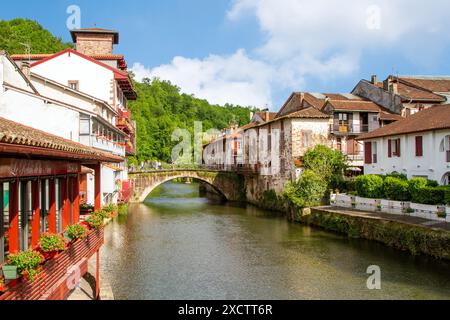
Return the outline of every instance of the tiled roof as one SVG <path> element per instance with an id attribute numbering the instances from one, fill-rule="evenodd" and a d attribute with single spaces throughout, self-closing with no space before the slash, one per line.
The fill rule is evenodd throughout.
<path id="1" fill-rule="evenodd" d="M 433 92 L 450 92 L 450 77 L 416 76 L 399 76 L 400 80 L 411 84 L 415 86 L 420 87 Z"/>
<path id="2" fill-rule="evenodd" d="M 118 44 L 119 42 L 119 32 L 114 30 L 110 30 L 101 28 L 86 28 L 82 29 L 77 29 L 70 31 L 70 32 L 72 36 L 73 42 L 76 42 L 76 34 L 81 33 L 85 33 L 90 34 L 94 33 L 103 34 L 110 34 L 114 36 L 114 44 Z"/>
<path id="3" fill-rule="evenodd" d="M 443 97 L 439 95 L 429 91 L 417 88 L 413 86 L 408 85 L 402 82 L 398 82 L 398 94 L 407 99 L 414 100 L 420 100 L 440 102 L 444 102 L 446 99 Z"/>
<path id="4" fill-rule="evenodd" d="M 450 105 L 438 105 L 425 110 L 424 110 L 404 119 L 371 132 L 360 136 L 357 140 L 365 140 L 387 136 L 393 136 L 403 134 L 420 132 L 450 128 Z"/>
<path id="5" fill-rule="evenodd" d="M 64 153 L 88 160 L 95 160 L 109 162 L 123 162 L 122 158 L 69 140 L 18 123 L 0 117 L 0 143 L 46 149 L 50 151 L 60 151 Z"/>
<path id="6" fill-rule="evenodd" d="M 50 57 L 55 54 L 14 54 L 10 56 L 12 57 L 11 58 L 16 61 L 19 60 L 33 60 L 33 61 L 37 60 L 41 60 Z M 124 59 L 124 55 L 116 54 L 112 54 L 110 55 L 107 54 L 103 55 L 86 55 L 89 57 L 98 60 L 122 60 Z"/>
<path id="7" fill-rule="evenodd" d="M 256 114 L 262 119 L 265 121 L 269 121 L 273 120 L 276 117 L 277 113 L 273 112 L 268 112 L 269 119 L 266 119 L 266 112 L 257 112 Z"/>
<path id="8" fill-rule="evenodd" d="M 381 111 L 379 116 L 380 120 L 389 121 L 397 121 L 402 120 L 405 118 L 400 115 L 392 113 L 388 111 Z"/>
<path id="9" fill-rule="evenodd" d="M 334 110 L 345 111 L 360 111 L 375 112 L 379 112 L 383 109 L 379 106 L 373 102 L 369 101 L 355 100 L 331 100 L 327 103 L 332 106 Z"/>
<path id="10" fill-rule="evenodd" d="M 289 114 L 281 118 L 330 118 L 330 116 L 313 107 L 309 107 Z"/>

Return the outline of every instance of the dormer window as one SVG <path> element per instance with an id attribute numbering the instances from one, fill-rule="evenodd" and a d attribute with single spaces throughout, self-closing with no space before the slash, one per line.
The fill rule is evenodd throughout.
<path id="1" fill-rule="evenodd" d="M 68 86 L 73 90 L 78 91 L 79 89 L 79 81 L 77 80 L 69 80 L 68 82 Z"/>

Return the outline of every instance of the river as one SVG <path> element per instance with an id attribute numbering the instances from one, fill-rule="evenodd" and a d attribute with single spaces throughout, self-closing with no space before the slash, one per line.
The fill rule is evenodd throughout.
<path id="1" fill-rule="evenodd" d="M 128 216 L 118 218 L 106 228 L 104 245 L 101 255 L 101 269 L 107 274 L 116 299 L 153 299 L 188 299 L 370 299 L 450 299 L 450 263 L 424 257 L 415 257 L 380 244 L 363 240 L 351 240 L 333 233 L 288 222 L 272 213 L 249 206 L 245 207 L 215 201 L 200 197 L 197 184 L 185 184 L 169 182 L 156 189 L 143 205 L 130 205 Z M 367 269 L 371 264 L 381 267 L 381 290 L 368 290 L 366 283 L 368 278 Z"/>

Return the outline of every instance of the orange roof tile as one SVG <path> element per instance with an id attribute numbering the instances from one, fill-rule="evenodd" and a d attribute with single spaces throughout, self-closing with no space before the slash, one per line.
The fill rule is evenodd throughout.
<path id="1" fill-rule="evenodd" d="M 437 105 L 417 113 L 409 117 L 366 134 L 361 135 L 357 140 L 365 140 L 388 136 L 392 136 L 404 134 L 420 132 L 443 129 L 450 129 L 450 105 Z"/>

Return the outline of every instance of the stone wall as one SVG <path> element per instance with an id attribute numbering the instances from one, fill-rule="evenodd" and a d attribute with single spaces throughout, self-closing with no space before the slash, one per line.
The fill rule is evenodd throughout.
<path id="1" fill-rule="evenodd" d="M 113 35 L 93 34 L 89 34 L 85 35 L 78 35 L 77 37 L 76 50 L 81 53 L 87 55 L 111 55 L 113 52 Z"/>

